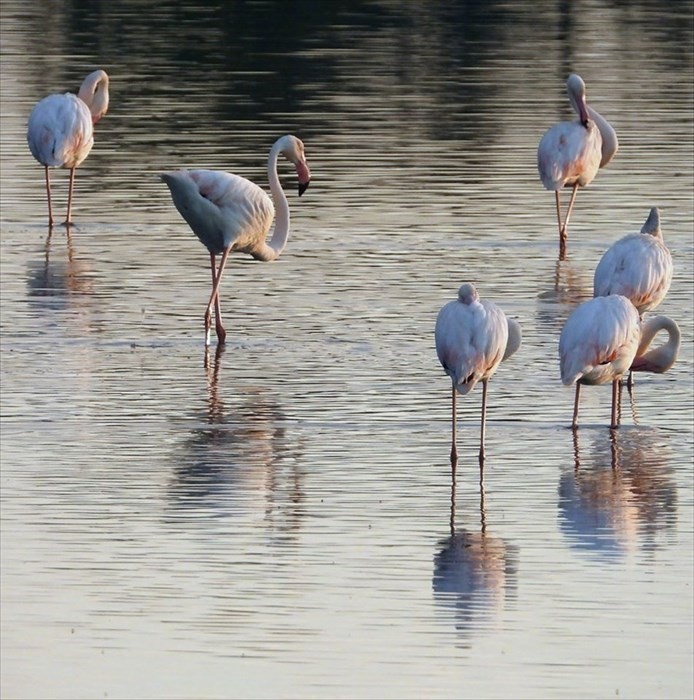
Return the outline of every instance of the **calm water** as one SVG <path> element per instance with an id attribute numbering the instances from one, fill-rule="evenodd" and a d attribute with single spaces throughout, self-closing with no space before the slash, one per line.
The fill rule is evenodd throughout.
<path id="1" fill-rule="evenodd" d="M 692 277 L 694 273 L 692 4 L 647 2 L 304 2 L 164 3 L 31 3 L 3 0 L 1 221 L 2 427 L 2 696 L 17 698 L 691 698 L 693 689 Z M 573 393 L 558 381 L 557 342 L 562 323 L 575 304 L 591 295 L 593 268 L 609 243 L 641 227 L 651 206 L 658 206 L 677 274 L 660 311 L 678 321 L 684 335 L 680 359 L 666 376 L 639 376 L 632 399 L 624 395 L 623 428 L 610 435 L 608 386 L 583 391 L 581 430 L 569 431 Z M 265 158 L 273 139 L 289 131 L 303 138 L 314 182 L 300 201 L 287 164 L 280 171 L 289 191 L 293 230 L 283 257 L 271 264 L 232 258 L 221 289 L 229 342 L 224 352 L 204 359 L 202 315 L 209 292 L 208 256 L 175 210 L 157 172 L 179 166 L 229 169 L 266 185 Z M 467 279 L 523 325 L 524 345 L 492 380 L 483 487 L 477 462 L 480 390 L 459 401 L 459 472 L 453 493 L 448 462 L 450 387 L 432 348 L 436 312 Z M 73 90 L 95 66 L 111 74 L 111 112 L 97 125 L 95 148 L 78 172 L 73 233 L 47 232 L 42 170 L 28 152 L 24 128 L 33 103 L 50 92 Z M 535 147 L 548 125 L 571 116 L 563 81 L 570 70 L 583 74 L 590 103 L 614 124 L 622 146 L 616 158 L 578 198 L 569 237 L 569 259 L 559 265 L 553 196 L 541 187 L 535 169 Z M 63 214 L 68 173 L 54 174 L 55 207 Z"/>

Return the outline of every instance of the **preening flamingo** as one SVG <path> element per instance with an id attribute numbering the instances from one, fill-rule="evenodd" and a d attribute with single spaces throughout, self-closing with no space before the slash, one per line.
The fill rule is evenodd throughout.
<path id="1" fill-rule="evenodd" d="M 648 217 L 640 232 L 627 235 L 617 241 L 605 251 L 594 273 L 594 296 L 606 296 L 614 293 L 629 298 L 642 317 L 644 312 L 653 309 L 661 303 L 670 288 L 673 275 L 672 255 L 663 240 L 658 209 L 652 208 Z"/>
<path id="2" fill-rule="evenodd" d="M 559 346 L 561 378 L 563 383 L 568 386 L 576 383 L 576 388 L 572 428 L 577 428 L 580 388 L 582 384 L 598 385 L 612 382 L 612 411 L 611 428 L 618 427 L 619 382 L 622 376 L 630 367 L 636 355 L 641 338 L 641 331 L 638 312 L 632 303 L 625 297 L 618 294 L 604 297 L 596 297 L 581 304 L 569 316 L 561 332 Z"/>
<path id="3" fill-rule="evenodd" d="M 640 340 L 635 357 L 629 370 L 638 372 L 664 373 L 672 367 L 678 356 L 681 338 L 680 330 L 676 322 L 665 316 L 660 315 L 649 318 L 642 323 Z M 662 330 L 668 334 L 668 341 L 664 344 L 653 349 L 649 349 L 654 338 Z"/>
<path id="4" fill-rule="evenodd" d="M 84 79 L 77 96 L 71 93 L 55 94 L 45 97 L 35 105 L 28 120 L 27 139 L 30 150 L 35 159 L 44 166 L 49 219 L 49 227 L 54 221 L 52 211 L 49 167 L 70 168 L 70 173 L 67 212 L 65 224 L 72 224 L 71 213 L 73 191 L 76 168 L 82 163 L 90 152 L 94 143 L 93 132 L 93 125 L 106 114 L 109 103 L 109 77 L 104 70 L 95 70 Z"/>
<path id="5" fill-rule="evenodd" d="M 540 178 L 546 189 L 555 191 L 556 206 L 560 240 L 560 258 L 564 259 L 566 252 L 567 228 L 579 186 L 584 187 L 590 184 L 600 168 L 608 164 L 618 151 L 618 138 L 612 126 L 598 113 L 587 105 L 585 83 L 578 74 L 571 74 L 566 82 L 570 103 L 580 118 L 575 121 L 558 123 L 547 130 L 540 141 L 537 153 L 537 161 Z M 560 190 L 564 187 L 572 187 L 572 192 L 565 219 L 562 224 Z"/>
<path id="6" fill-rule="evenodd" d="M 457 462 L 456 429 L 456 393 L 464 395 L 473 389 L 477 382 L 481 381 L 483 386 L 479 459 L 484 460 L 487 386 L 488 382 L 502 361 L 511 356 L 520 347 L 522 336 L 519 323 L 507 318 L 502 310 L 491 302 L 481 299 L 473 284 L 463 283 L 458 290 L 458 298 L 444 305 L 438 313 L 435 328 L 435 342 L 438 359 L 452 381 L 452 432 L 451 463 Z"/>
<path id="7" fill-rule="evenodd" d="M 219 344 L 225 343 L 226 332 L 222 324 L 219 296 L 219 289 L 223 271 L 230 252 L 246 253 L 261 261 L 274 261 L 285 249 L 290 229 L 289 206 L 278 177 L 277 164 L 279 153 L 283 155 L 295 166 L 299 182 L 298 191 L 300 197 L 310 184 L 310 171 L 306 160 L 302 141 L 293 135 L 284 135 L 274 143 L 269 153 L 267 169 L 272 199 L 259 186 L 238 175 L 213 170 L 184 170 L 162 173 L 161 178 L 168 185 L 175 206 L 197 236 L 209 251 L 212 276 L 212 291 L 204 316 L 206 347 L 210 344 L 211 313 L 214 304 L 216 332 Z M 274 217 L 275 225 L 270 241 L 265 241 Z M 216 263 L 218 253 L 222 256 L 217 270 Z"/>

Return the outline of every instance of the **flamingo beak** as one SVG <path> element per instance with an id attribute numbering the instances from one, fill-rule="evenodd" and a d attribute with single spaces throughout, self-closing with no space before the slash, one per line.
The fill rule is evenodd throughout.
<path id="1" fill-rule="evenodd" d="M 299 161 L 296 165 L 296 170 L 298 177 L 299 184 L 298 185 L 298 192 L 300 197 L 305 191 L 308 187 L 310 183 L 310 170 L 305 160 L 303 161 Z"/>

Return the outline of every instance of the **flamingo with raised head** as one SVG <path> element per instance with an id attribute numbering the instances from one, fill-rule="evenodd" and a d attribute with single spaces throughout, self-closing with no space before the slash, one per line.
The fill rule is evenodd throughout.
<path id="1" fill-rule="evenodd" d="M 445 304 L 438 313 L 435 328 L 435 342 L 438 359 L 452 381 L 452 434 L 451 461 L 454 465 L 457 460 L 456 429 L 456 394 L 468 394 L 480 380 L 483 386 L 479 459 L 483 462 L 485 455 L 485 436 L 487 384 L 501 362 L 514 354 L 521 344 L 522 338 L 520 325 L 515 321 L 507 318 L 502 310 L 494 303 L 481 299 L 475 287 L 469 283 L 463 283 L 458 290 L 458 298 Z"/>
<path id="2" fill-rule="evenodd" d="M 580 390 L 581 384 L 598 385 L 612 383 L 612 407 L 611 428 L 618 428 L 619 383 L 622 376 L 631 367 L 642 337 L 638 312 L 629 299 L 618 294 L 604 297 L 596 297 L 583 303 L 574 309 L 566 321 L 560 335 L 559 350 L 561 378 L 563 383 L 568 386 L 575 384 L 576 388 L 572 428 L 577 429 Z"/>
<path id="3" fill-rule="evenodd" d="M 540 178 L 546 189 L 555 191 L 556 208 L 560 240 L 560 259 L 565 259 L 568 224 L 579 186 L 584 187 L 590 184 L 599 170 L 612 160 L 618 149 L 618 140 L 615 130 L 600 114 L 587 105 L 585 83 L 579 75 L 571 73 L 566 82 L 569 99 L 579 117 L 576 121 L 558 123 L 546 131 L 538 145 L 537 162 Z M 571 186 L 572 192 L 564 221 L 562 224 L 560 189 Z"/>
<path id="4" fill-rule="evenodd" d="M 209 251 L 212 277 L 212 290 L 204 317 L 206 347 L 210 344 L 211 315 L 213 305 L 215 310 L 215 328 L 219 345 L 225 342 L 226 332 L 222 324 L 219 291 L 223 271 L 230 252 L 248 253 L 257 260 L 270 261 L 277 259 L 286 246 L 290 229 L 290 215 L 288 202 L 279 180 L 277 169 L 278 157 L 282 153 L 295 167 L 298 178 L 298 191 L 300 197 L 310 184 L 310 170 L 306 160 L 303 141 L 292 135 L 284 135 L 271 146 L 267 167 L 271 198 L 257 184 L 237 175 L 213 170 L 182 170 L 163 173 L 159 176 L 168 185 L 175 206 L 196 235 Z M 266 240 L 274 217 L 275 225 L 271 238 Z M 217 269 L 216 256 L 220 254 L 221 258 Z"/>
<path id="5" fill-rule="evenodd" d="M 109 77 L 104 70 L 96 70 L 88 75 L 84 80 L 77 95 L 70 93 L 49 95 L 38 102 L 33 109 L 28 119 L 27 139 L 30 150 L 35 159 L 45 167 L 45 181 L 50 227 L 54 222 L 51 199 L 50 167 L 69 168 L 70 172 L 66 225 L 72 224 L 71 212 L 75 174 L 76 168 L 83 162 L 90 152 L 94 144 L 93 125 L 106 114 L 109 103 Z"/>

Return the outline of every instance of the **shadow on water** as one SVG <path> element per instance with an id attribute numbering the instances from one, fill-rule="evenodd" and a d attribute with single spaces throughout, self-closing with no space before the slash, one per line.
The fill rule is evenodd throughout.
<path id="1" fill-rule="evenodd" d="M 561 473 L 558 490 L 559 527 L 572 547 L 603 560 L 618 560 L 641 549 L 652 554 L 662 543 L 658 536 L 675 528 L 677 513 L 677 490 L 674 471 L 670 464 L 670 453 L 666 442 L 667 436 L 660 431 L 639 428 L 626 430 L 622 429 L 605 434 L 601 431 L 593 437 L 590 453 L 582 456 L 579 444 L 579 431 L 574 431 L 574 467 Z"/>
<path id="2" fill-rule="evenodd" d="M 270 539 L 277 542 L 296 540 L 304 510 L 303 476 L 300 464 L 301 448 L 299 439 L 292 435 L 286 416 L 271 391 L 260 388 L 249 389 L 228 399 L 223 398 L 220 381 L 223 347 L 217 347 L 213 362 L 206 362 L 208 389 L 207 404 L 175 457 L 176 463 L 168 490 L 169 509 L 167 515 L 168 520 L 216 518 L 251 513 L 263 521 Z"/>
<path id="3" fill-rule="evenodd" d="M 569 259 L 561 260 L 557 259 L 555 266 L 552 286 L 539 294 L 536 315 L 539 328 L 552 333 L 560 331 L 568 316 L 575 307 L 592 297 L 592 280 L 588 279 L 584 272 L 580 269 Z"/>
<path id="4" fill-rule="evenodd" d="M 490 624 L 502 614 L 507 600 L 516 596 L 518 570 L 518 548 L 499 537 L 492 535 L 487 531 L 483 474 L 483 466 L 480 466 L 479 497 L 479 525 L 456 528 L 456 483 L 453 477 L 451 481 L 450 535 L 438 543 L 434 559 L 434 568 L 432 584 L 435 600 L 444 609 L 452 614 L 457 632 L 465 639 L 478 629 Z"/>

